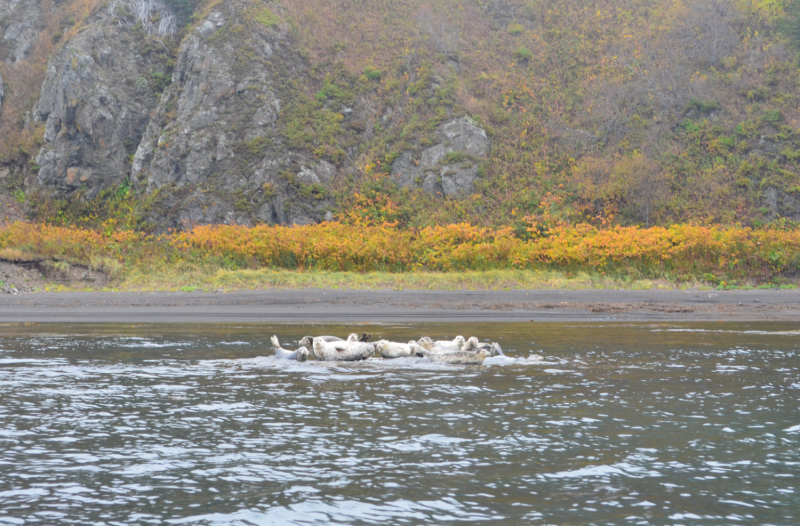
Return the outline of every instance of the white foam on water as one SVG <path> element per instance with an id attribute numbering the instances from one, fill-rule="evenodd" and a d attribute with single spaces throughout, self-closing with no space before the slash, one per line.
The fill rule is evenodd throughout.
<path id="1" fill-rule="evenodd" d="M 750 330 L 745 331 L 725 330 L 699 329 L 679 329 L 652 329 L 651 332 L 663 332 L 686 333 L 711 333 L 732 334 L 763 335 L 800 336 L 800 330 L 788 331 L 772 331 Z"/>
<path id="2" fill-rule="evenodd" d="M 677 514 L 670 515 L 668 519 L 675 520 L 681 520 L 685 519 L 696 520 L 702 519 L 702 517 L 698 515 L 691 513 L 675 513 Z"/>
<path id="3" fill-rule="evenodd" d="M 143 340 L 135 343 L 118 345 L 121 347 L 126 348 L 166 348 L 182 346 L 192 346 L 192 343 L 186 342 L 170 342 L 156 343 L 152 341 L 147 340 Z"/>
<path id="4" fill-rule="evenodd" d="M 49 365 L 63 364 L 68 362 L 65 360 L 60 358 L 46 359 L 22 358 L 0 358 L 0 365 L 34 364 Z"/>
<path id="5" fill-rule="evenodd" d="M 475 510 L 466 510 L 464 506 L 453 499 L 440 499 L 442 500 L 414 502 L 407 500 L 397 500 L 382 504 L 377 504 L 351 500 L 343 500 L 331 502 L 322 502 L 318 500 L 310 500 L 290 505 L 272 508 L 266 511 L 252 510 L 242 510 L 231 513 L 213 513 L 166 520 L 171 524 L 194 524 L 201 523 L 213 526 L 254 526 L 329 524 L 351 524 L 355 522 L 381 523 L 433 521 L 439 523 L 447 521 L 474 521 L 503 520 L 503 516 L 486 513 Z"/>
<path id="6" fill-rule="evenodd" d="M 51 493 L 49 491 L 41 488 L 28 488 L 30 489 L 9 490 L 0 492 L 0 499 L 6 498 L 19 497 L 40 497 L 49 495 Z"/>
<path id="7" fill-rule="evenodd" d="M 800 425 L 796 425 L 786 429 L 785 432 L 792 433 L 796 433 L 800 432 Z"/>

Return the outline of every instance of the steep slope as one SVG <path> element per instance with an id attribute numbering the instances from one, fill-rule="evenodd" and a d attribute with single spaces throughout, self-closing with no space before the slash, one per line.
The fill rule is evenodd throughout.
<path id="1" fill-rule="evenodd" d="M 259 2 L 231 1 L 215 5 L 202 23 L 187 36 L 180 48 L 172 84 L 165 92 L 133 160 L 133 184 L 149 192 L 158 191 L 159 206 L 155 206 L 150 219 L 160 224 L 175 226 L 227 222 L 250 224 L 254 221 L 277 223 L 313 223 L 323 219 L 327 188 L 336 172 L 335 166 L 285 147 L 277 121 L 282 109 L 295 96 L 293 84 L 306 82 L 308 64 L 299 51 L 288 24 Z M 308 182 L 316 199 L 312 206 L 297 196 L 297 174 L 312 173 Z"/>
<path id="2" fill-rule="evenodd" d="M 149 116 L 158 100 L 147 78 L 155 68 L 163 68 L 170 59 L 168 53 L 159 53 L 148 41 L 120 30 L 108 12 L 102 12 L 51 59 L 38 103 L 33 111 L 34 121 L 45 123 L 44 145 L 35 160 L 39 167 L 38 182 L 42 186 L 63 195 L 82 187 L 85 198 L 93 198 L 102 190 L 121 184 L 130 174 L 130 157 L 134 154 L 149 121 Z"/>
<path id="3" fill-rule="evenodd" d="M 139 0 L 91 1 L 67 0 L 57 4 L 0 0 L 0 27 L 13 36 L 3 47 L 0 71 L 8 85 L 0 114 L 0 160 L 10 170 L 6 186 L 28 191 L 29 208 L 42 216 L 91 221 L 122 210 L 161 229 L 211 223 L 311 224 L 334 216 L 352 222 L 391 222 L 411 226 L 464 221 L 489 225 L 512 225 L 523 237 L 560 221 L 635 224 L 687 221 L 759 223 L 800 217 L 800 114 L 797 104 L 800 9 L 792 2 L 777 0 L 711 0 L 704 2 L 653 0 L 430 0 L 329 0 L 153 1 L 157 14 L 137 25 L 130 10 L 108 8 L 133 5 Z M 24 64 L 38 65 L 49 45 L 53 47 L 42 89 L 32 100 L 24 94 Z M 172 36 L 157 37 L 148 33 L 168 26 Z"/>
<path id="4" fill-rule="evenodd" d="M 2 38 L 2 45 L 0 45 L 0 60 L 16 63 L 25 59 L 33 49 L 42 28 L 42 4 L 40 0 L 0 0 L 0 34 Z"/>

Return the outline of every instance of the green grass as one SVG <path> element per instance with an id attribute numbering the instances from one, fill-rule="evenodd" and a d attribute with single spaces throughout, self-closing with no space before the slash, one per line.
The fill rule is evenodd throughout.
<path id="1" fill-rule="evenodd" d="M 268 28 L 276 27 L 281 24 L 281 19 L 270 11 L 270 10 L 266 8 L 257 12 L 254 16 L 255 21 Z"/>
<path id="2" fill-rule="evenodd" d="M 298 271 L 275 269 L 243 270 L 225 270 L 215 266 L 184 261 L 149 272 L 135 269 L 115 280 L 105 288 L 95 290 L 124 292 L 129 291 L 178 291 L 187 292 L 224 290 L 222 291 L 284 289 L 417 290 L 421 291 L 432 290 L 479 290 L 494 291 L 517 290 L 716 290 L 797 290 L 796 284 L 772 284 L 755 286 L 746 283 L 738 284 L 712 285 L 702 281 L 674 281 L 667 279 L 647 279 L 628 276 L 612 276 L 580 271 L 566 272 L 551 270 L 497 270 L 489 271 L 401 273 L 379 272 L 360 273 L 356 272 Z M 48 291 L 90 291 L 82 285 L 50 284 L 44 288 Z"/>
<path id="3" fill-rule="evenodd" d="M 135 291 L 150 290 L 181 290 L 187 292 L 200 289 L 211 290 L 298 289 L 313 288 L 377 290 L 491 290 L 558 289 L 570 290 L 587 289 L 631 289 L 635 290 L 689 288 L 700 286 L 700 283 L 674 284 L 667 281 L 605 276 L 583 272 L 571 273 L 548 271 L 498 270 L 493 271 L 395 273 L 381 272 L 360 273 L 356 272 L 299 271 L 266 269 L 254 270 L 230 270 L 207 268 L 199 265 L 183 262 L 166 272 L 148 272 L 132 271 L 114 289 Z"/>

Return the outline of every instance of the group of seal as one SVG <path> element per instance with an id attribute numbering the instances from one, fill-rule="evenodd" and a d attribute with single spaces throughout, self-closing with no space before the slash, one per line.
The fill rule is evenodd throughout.
<path id="1" fill-rule="evenodd" d="M 281 347 L 277 335 L 271 338 L 276 358 L 287 360 L 306 361 L 310 355 L 320 361 L 348 362 L 365 360 L 378 353 L 383 359 L 390 359 L 406 357 L 424 357 L 436 362 L 455 364 L 481 365 L 487 357 L 504 354 L 498 343 L 481 343 L 474 336 L 467 340 L 461 335 L 452 340 L 443 340 L 435 341 L 428 337 L 423 337 L 416 341 L 411 341 L 405 344 L 386 340 L 380 340 L 374 343 L 370 343 L 371 334 L 360 335 L 353 333 L 346 340 L 333 336 L 304 337 L 299 341 L 300 347 L 294 351 L 289 351 Z"/>

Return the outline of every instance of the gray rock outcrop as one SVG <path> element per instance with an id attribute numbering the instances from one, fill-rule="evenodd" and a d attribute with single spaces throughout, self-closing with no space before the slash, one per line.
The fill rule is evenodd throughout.
<path id="1" fill-rule="evenodd" d="M 444 124 L 437 133 L 438 143 L 424 150 L 416 157 L 412 151 L 404 152 L 397 157 L 392 167 L 392 175 L 396 182 L 402 186 L 419 188 L 428 193 L 442 195 L 453 198 L 463 197 L 472 193 L 474 182 L 478 179 L 479 171 L 477 163 L 489 153 L 491 144 L 486 132 L 475 124 L 471 119 L 465 117 Z"/>
<path id="2" fill-rule="evenodd" d="M 768 187 L 764 192 L 764 207 L 768 209 L 771 219 L 784 218 L 796 221 L 800 220 L 800 195 L 782 190 L 775 187 Z"/>
<path id="3" fill-rule="evenodd" d="M 0 0 L 0 59 L 13 63 L 23 60 L 30 52 L 38 39 L 40 31 L 39 25 L 42 18 L 42 9 L 40 0 Z"/>
<path id="4" fill-rule="evenodd" d="M 146 79 L 153 66 L 147 55 L 140 50 L 135 40 L 119 31 L 104 14 L 97 21 L 74 38 L 51 60 L 38 102 L 33 113 L 36 121 L 45 123 L 45 145 L 35 159 L 39 167 L 38 184 L 58 193 L 68 195 L 81 187 L 89 198 L 104 189 L 124 181 L 130 174 L 130 159 L 140 141 L 158 99 Z"/>
<path id="5" fill-rule="evenodd" d="M 285 146 L 279 119 L 282 111 L 298 91 L 296 82 L 304 82 L 307 64 L 295 45 L 289 24 L 260 24 L 247 15 L 246 5 L 235 0 L 218 5 L 184 41 L 180 50 L 171 87 L 165 92 L 133 160 L 132 182 L 152 195 L 157 194 L 161 204 L 153 210 L 152 221 L 167 226 L 184 228 L 199 224 L 229 223 L 248 224 L 259 222 L 290 224 L 318 223 L 324 219 L 327 187 L 336 175 L 336 167 Z"/>
<path id="6" fill-rule="evenodd" d="M 1 73 L 0 75 L 0 113 L 2 113 L 2 107 L 5 93 L 4 90 L 4 83 Z"/>

